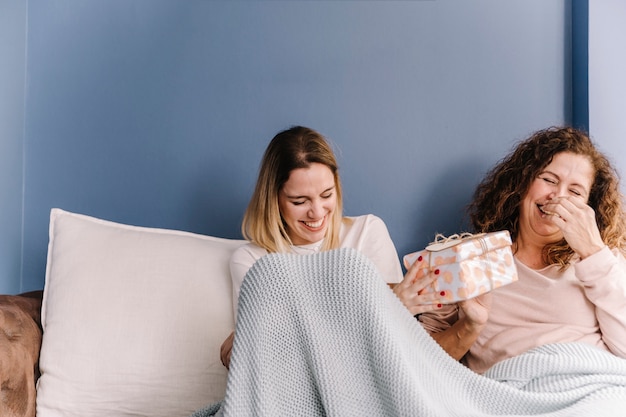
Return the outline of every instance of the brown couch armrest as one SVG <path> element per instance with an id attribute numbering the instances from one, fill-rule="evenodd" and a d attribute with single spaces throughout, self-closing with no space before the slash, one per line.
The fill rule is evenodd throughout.
<path id="1" fill-rule="evenodd" d="M 41 310 L 42 290 L 18 295 L 0 295 L 0 415 L 10 417 L 35 417 L 36 391 L 35 385 L 39 374 L 39 353 L 41 345 L 42 335 L 40 315 Z"/>

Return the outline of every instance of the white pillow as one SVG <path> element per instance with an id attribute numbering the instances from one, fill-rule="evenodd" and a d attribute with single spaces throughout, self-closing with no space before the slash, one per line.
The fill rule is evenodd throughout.
<path id="1" fill-rule="evenodd" d="M 231 253 L 245 241 L 211 237 L 179 231 L 128 226 L 53 208 L 50 220 L 50 236 L 41 319 L 44 331 L 40 359 L 41 376 L 37 388 L 37 416 L 115 417 L 134 416 L 167 417 L 188 416 L 195 410 L 224 397 L 227 374 L 219 359 L 219 346 L 234 327 L 230 278 L 228 266 Z"/>

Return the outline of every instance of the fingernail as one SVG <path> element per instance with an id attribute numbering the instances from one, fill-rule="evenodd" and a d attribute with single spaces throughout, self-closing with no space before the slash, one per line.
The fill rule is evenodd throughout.
<path id="1" fill-rule="evenodd" d="M 440 293 L 440 297 L 441 295 L 442 297 L 446 295 L 446 292 L 445 291 L 441 291 Z"/>
<path id="2" fill-rule="evenodd" d="M 441 272 L 440 271 L 439 269 L 435 269 L 434 272 L 435 275 L 437 275 Z"/>
<path id="3" fill-rule="evenodd" d="M 442 308 L 442 304 L 437 304 L 437 308 Z"/>
<path id="4" fill-rule="evenodd" d="M 417 259 L 417 261 L 421 262 L 423 260 L 423 256 L 420 255 Z"/>

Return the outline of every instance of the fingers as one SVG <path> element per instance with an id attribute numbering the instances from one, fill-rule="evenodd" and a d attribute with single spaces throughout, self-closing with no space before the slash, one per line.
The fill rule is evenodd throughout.
<path id="1" fill-rule="evenodd" d="M 229 351 L 225 353 L 223 351 L 221 357 L 221 361 L 224 367 L 228 370 L 229 368 L 231 354 L 231 350 L 229 350 Z"/>
<path id="2" fill-rule="evenodd" d="M 234 337 L 234 332 L 231 333 L 224 341 L 221 346 L 220 351 L 220 358 L 223 365 L 229 370 L 229 365 L 230 361 Z"/>
<path id="3" fill-rule="evenodd" d="M 544 211 L 549 216 L 553 216 L 555 220 L 559 218 L 565 221 L 579 219 L 582 217 L 593 219 L 595 223 L 595 211 L 581 198 L 559 197 L 546 202 L 543 207 Z"/>
<path id="4" fill-rule="evenodd" d="M 409 268 L 403 281 L 394 287 L 393 291 L 413 315 L 442 308 L 442 301 L 445 296 L 445 292 L 439 293 L 435 292 L 431 284 L 437 279 L 437 275 L 426 268 L 421 260 L 418 260 Z"/>
<path id="5" fill-rule="evenodd" d="M 467 321 L 472 326 L 480 327 L 485 325 L 488 319 L 491 306 L 491 293 L 487 292 L 471 299 L 459 302 L 459 308 L 463 311 Z"/>
<path id="6" fill-rule="evenodd" d="M 552 200 L 544 205 L 545 210 L 553 223 L 562 231 L 563 237 L 574 251 L 583 259 L 600 250 L 604 245 L 595 217 L 595 211 L 580 198 L 559 197 Z"/>
<path id="7" fill-rule="evenodd" d="M 431 274 L 425 274 L 430 271 L 428 271 L 427 265 L 423 259 L 418 259 L 411 266 L 408 270 L 402 283 L 410 287 L 417 292 L 421 291 L 433 282 L 437 277 Z"/>

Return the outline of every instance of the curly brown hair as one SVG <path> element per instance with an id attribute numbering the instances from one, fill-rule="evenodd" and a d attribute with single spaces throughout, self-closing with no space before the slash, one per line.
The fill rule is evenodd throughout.
<path id="1" fill-rule="evenodd" d="M 626 255 L 626 226 L 624 208 L 624 196 L 620 193 L 619 176 L 606 157 L 599 151 L 585 132 L 571 127 L 551 127 L 536 132 L 529 138 L 518 143 L 511 153 L 494 166 L 476 188 L 472 201 L 468 207 L 468 215 L 475 232 L 492 232 L 502 230 L 508 230 L 514 243 L 518 235 L 519 227 L 520 204 L 528 191 L 532 182 L 545 167 L 550 164 L 555 155 L 564 152 L 568 152 L 588 157 L 594 169 L 595 175 L 587 204 L 595 211 L 596 221 L 603 240 L 609 248 L 617 248 Z M 566 268 L 575 253 L 563 238 L 561 241 L 547 245 L 543 250 L 544 260 L 549 264 L 557 264 Z"/>

